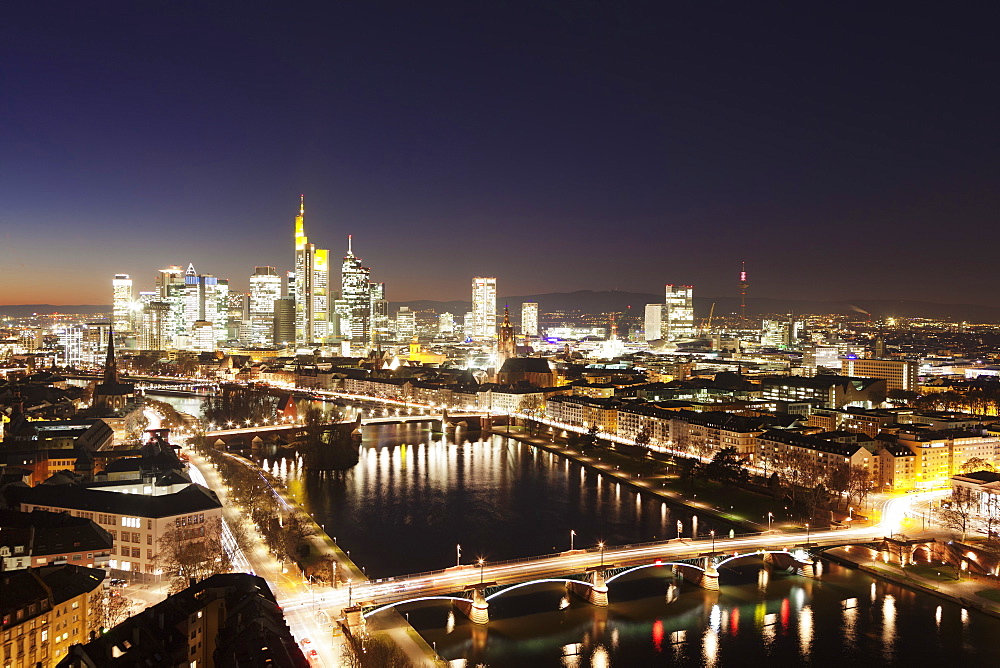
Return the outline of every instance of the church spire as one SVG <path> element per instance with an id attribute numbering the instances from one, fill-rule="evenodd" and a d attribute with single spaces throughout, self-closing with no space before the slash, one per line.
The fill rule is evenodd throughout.
<path id="1" fill-rule="evenodd" d="M 107 384 L 118 383 L 118 373 L 116 364 L 114 344 L 114 331 L 112 326 L 109 330 L 107 352 L 104 371 L 104 382 Z"/>

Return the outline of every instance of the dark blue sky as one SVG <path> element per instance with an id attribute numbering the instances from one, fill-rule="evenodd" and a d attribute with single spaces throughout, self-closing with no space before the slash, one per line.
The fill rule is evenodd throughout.
<path id="1" fill-rule="evenodd" d="M 291 268 L 293 220 L 300 191 L 305 193 L 310 240 L 342 256 L 348 235 L 392 300 L 467 298 L 472 275 L 496 275 L 501 295 L 582 289 L 661 290 L 664 283 L 693 283 L 701 296 L 733 295 L 740 260 L 747 259 L 754 296 L 821 299 L 896 298 L 1000 305 L 1000 279 L 987 255 L 997 242 L 998 124 L 996 13 L 955 6 L 726 3 L 607 2 L 319 3 L 102 2 L 8 3 L 0 32 L 0 303 L 109 303 L 111 274 L 126 271 L 146 290 L 160 266 L 190 262 L 244 290 L 254 264 Z"/>

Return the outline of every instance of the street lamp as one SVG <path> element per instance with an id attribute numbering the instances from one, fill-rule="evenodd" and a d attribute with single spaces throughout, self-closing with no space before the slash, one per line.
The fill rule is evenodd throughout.
<path id="1" fill-rule="evenodd" d="M 805 526 L 807 533 L 807 539 L 806 546 L 808 549 L 810 542 L 810 524 L 806 522 Z"/>
<path id="2" fill-rule="evenodd" d="M 576 536 L 575 530 L 571 530 L 570 535 L 570 551 L 573 551 L 574 547 L 574 540 L 575 534 Z"/>
<path id="3" fill-rule="evenodd" d="M 768 532 L 772 531 L 771 530 L 772 523 L 773 517 L 773 512 L 769 511 L 768 514 Z"/>
<path id="4" fill-rule="evenodd" d="M 600 550 L 600 560 L 601 558 L 600 565 L 603 570 L 604 562 L 604 553 L 605 545 L 603 541 L 599 542 L 598 546 Z"/>
<path id="5" fill-rule="evenodd" d="M 348 578 L 349 593 L 348 606 L 349 607 L 351 607 L 352 603 L 352 579 Z"/>
<path id="6" fill-rule="evenodd" d="M 456 544 L 456 567 L 460 567 L 461 552 L 461 548 L 460 544 Z"/>
<path id="7" fill-rule="evenodd" d="M 849 515 L 848 520 L 849 522 L 853 520 L 853 507 L 851 506 L 849 506 Z"/>
<path id="8" fill-rule="evenodd" d="M 484 581 L 484 569 L 485 561 L 481 556 L 478 560 L 478 564 L 480 568 L 481 577 L 480 578 L 480 585 L 482 585 Z"/>
<path id="9" fill-rule="evenodd" d="M 710 533 L 712 542 L 712 550 L 711 550 L 714 555 L 715 551 L 715 529 L 711 530 L 710 529 Z"/>

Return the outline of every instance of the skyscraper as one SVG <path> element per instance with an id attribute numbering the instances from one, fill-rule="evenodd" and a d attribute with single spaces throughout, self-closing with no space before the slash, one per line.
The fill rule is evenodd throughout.
<path id="1" fill-rule="evenodd" d="M 228 281 L 211 275 L 200 275 L 195 270 L 191 263 L 184 275 L 184 333 L 191 337 L 198 322 L 199 349 L 205 350 L 210 349 L 206 342 L 210 336 L 216 341 L 225 340 L 228 315 Z M 205 332 L 206 325 L 202 323 L 208 323 L 212 331 L 211 335 Z"/>
<path id="2" fill-rule="evenodd" d="M 159 270 L 156 280 L 156 290 L 160 301 L 168 304 L 168 309 L 164 332 L 166 338 L 164 345 L 175 345 L 181 336 L 186 336 L 185 321 L 185 280 L 183 267 L 172 265 L 164 269 Z"/>
<path id="3" fill-rule="evenodd" d="M 522 303 L 521 324 L 522 332 L 525 336 L 532 337 L 538 336 L 538 303 L 533 302 Z"/>
<path id="4" fill-rule="evenodd" d="M 328 334 L 329 320 L 329 251 L 325 249 L 317 249 L 315 245 L 309 242 L 304 229 L 304 194 L 300 198 L 300 211 L 295 220 L 295 257 L 294 286 L 289 283 L 289 292 L 294 291 L 296 322 L 295 344 L 308 346 L 323 341 Z"/>
<path id="5" fill-rule="evenodd" d="M 274 301 L 281 298 L 282 286 L 282 280 L 274 267 L 255 267 L 254 273 L 250 278 L 250 291 L 249 295 L 250 309 L 251 341 L 257 345 L 271 345 L 274 341 Z"/>
<path id="6" fill-rule="evenodd" d="M 693 287 L 689 285 L 675 285 L 667 284 L 665 288 L 665 297 L 664 338 L 671 341 L 680 339 L 693 338 L 696 334 L 694 322 L 693 299 Z"/>
<path id="7" fill-rule="evenodd" d="M 113 310 L 112 321 L 114 329 L 119 332 L 129 332 L 133 330 L 131 318 L 132 317 L 133 287 L 132 280 L 128 274 L 115 274 L 113 281 Z"/>
<path id="8" fill-rule="evenodd" d="M 370 342 L 373 346 L 378 342 L 388 340 L 389 334 L 388 302 L 385 295 L 385 283 L 373 282 L 369 284 L 370 304 L 370 329 L 371 331 Z"/>
<path id="9" fill-rule="evenodd" d="M 494 340 L 497 334 L 496 319 L 496 277 L 475 277 L 472 282 L 472 301 L 473 325 L 472 338 Z"/>
<path id="10" fill-rule="evenodd" d="M 664 304 L 646 304 L 644 316 L 644 337 L 647 342 L 652 341 L 663 339 L 663 318 Z"/>
<path id="11" fill-rule="evenodd" d="M 367 346 L 370 342 L 373 294 L 370 279 L 370 269 L 362 265 L 361 259 L 353 255 L 352 236 L 348 236 L 348 253 L 343 259 L 341 281 L 341 298 L 338 302 L 340 309 L 341 334 L 346 338 L 351 340 L 354 346 Z M 376 288 L 375 295 L 380 292 Z"/>

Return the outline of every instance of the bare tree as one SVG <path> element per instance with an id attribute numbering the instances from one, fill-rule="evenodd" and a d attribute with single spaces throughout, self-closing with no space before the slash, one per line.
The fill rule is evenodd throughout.
<path id="1" fill-rule="evenodd" d="M 222 542 L 222 521 L 218 518 L 211 518 L 204 522 L 193 525 L 179 525 L 172 527 L 163 534 L 158 542 L 157 562 L 165 577 L 171 580 L 171 592 L 179 591 L 187 587 L 190 580 L 199 581 L 214 574 L 229 572 L 231 564 Z"/>
<path id="2" fill-rule="evenodd" d="M 969 530 L 975 511 L 976 503 L 971 492 L 966 487 L 956 487 L 949 500 L 942 508 L 938 514 L 940 524 L 961 534 L 961 540 L 964 541 Z"/>
<path id="3" fill-rule="evenodd" d="M 129 617 L 132 605 L 132 601 L 115 589 L 97 591 L 91 598 L 89 612 L 91 619 L 90 626 L 91 630 L 109 629 L 119 624 Z"/>
<path id="4" fill-rule="evenodd" d="M 350 668 L 410 668 L 414 665 L 403 650 L 388 637 L 381 635 L 366 635 L 344 644 L 344 664 Z"/>

